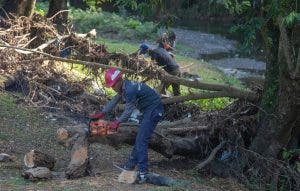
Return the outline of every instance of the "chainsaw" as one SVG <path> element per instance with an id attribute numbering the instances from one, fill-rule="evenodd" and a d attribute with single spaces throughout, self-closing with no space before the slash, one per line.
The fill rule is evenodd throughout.
<path id="1" fill-rule="evenodd" d="M 101 137 L 106 136 L 108 135 L 117 133 L 117 131 L 112 131 L 110 128 L 110 123 L 107 121 L 100 118 L 98 119 L 91 119 L 89 123 L 89 133 L 91 137 Z"/>

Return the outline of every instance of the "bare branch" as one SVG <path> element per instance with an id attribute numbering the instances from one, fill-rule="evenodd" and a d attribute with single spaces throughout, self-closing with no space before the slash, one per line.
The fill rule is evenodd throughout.
<path id="1" fill-rule="evenodd" d="M 199 170 L 206 166 L 206 165 L 212 161 L 219 150 L 224 146 L 225 142 L 224 140 L 223 142 L 221 142 L 218 146 L 213 149 L 211 153 L 207 159 L 196 166 L 196 169 Z"/>

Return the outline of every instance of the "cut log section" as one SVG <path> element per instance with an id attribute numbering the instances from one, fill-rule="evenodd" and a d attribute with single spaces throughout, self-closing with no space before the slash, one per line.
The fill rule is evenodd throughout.
<path id="1" fill-rule="evenodd" d="M 0 162 L 10 162 L 14 160 L 14 157 L 11 156 L 5 153 L 0 153 Z"/>
<path id="2" fill-rule="evenodd" d="M 118 182 L 123 183 L 129 184 L 133 184 L 136 181 L 137 177 L 137 172 L 135 171 L 131 171 L 123 170 L 119 176 L 118 177 Z"/>
<path id="3" fill-rule="evenodd" d="M 22 173 L 22 176 L 26 179 L 31 180 L 29 181 L 34 181 L 41 180 L 50 179 L 52 178 L 52 174 L 50 170 L 48 168 L 44 167 L 35 167 L 37 168 L 32 168 L 27 170 Z"/>
<path id="4" fill-rule="evenodd" d="M 55 158 L 47 154 L 45 154 L 39 151 L 33 150 L 31 150 L 31 151 L 25 154 L 24 159 L 24 163 L 27 168 L 42 167 L 46 167 L 50 169 L 53 169 L 55 165 L 56 160 L 55 159 Z"/>
<path id="5" fill-rule="evenodd" d="M 74 144 L 73 145 L 71 153 L 71 159 L 69 164 L 65 172 L 67 178 L 71 179 L 76 178 L 78 178 L 84 176 L 88 174 L 88 166 L 89 162 L 88 153 L 88 140 L 86 135 L 77 133 L 78 134 L 73 135 Z"/>

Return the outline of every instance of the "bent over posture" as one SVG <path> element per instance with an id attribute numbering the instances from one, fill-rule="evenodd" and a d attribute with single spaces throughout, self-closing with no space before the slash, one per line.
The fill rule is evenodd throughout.
<path id="1" fill-rule="evenodd" d="M 179 66 L 176 62 L 171 56 L 168 51 L 163 48 L 157 47 L 159 48 L 151 49 L 148 45 L 144 43 L 140 45 L 140 53 L 138 54 L 144 54 L 148 53 L 150 55 L 151 59 L 156 61 L 159 66 L 162 66 L 165 71 L 170 74 L 176 76 L 181 76 L 181 74 Z M 173 91 L 174 96 L 176 96 L 180 95 L 180 88 L 179 84 L 173 83 L 171 83 Z M 162 86 L 161 93 L 164 94 L 166 93 L 166 89 L 170 86 L 170 83 L 163 83 Z"/>
<path id="2" fill-rule="evenodd" d="M 146 84 L 128 80 L 123 80 L 121 71 L 111 68 L 106 71 L 105 76 L 105 82 L 107 87 L 111 87 L 117 94 L 111 101 L 106 104 L 101 113 L 90 116 L 93 118 L 103 118 L 105 114 L 110 113 L 117 104 L 122 98 L 125 100 L 125 109 L 121 116 L 113 121 L 110 126 L 112 130 L 117 130 L 121 122 L 125 122 L 130 116 L 134 109 L 137 108 L 143 113 L 143 118 L 139 127 L 134 146 L 128 160 L 124 166 L 124 170 L 134 170 L 137 165 L 138 167 L 138 179 L 141 184 L 146 181 L 148 170 L 148 144 L 151 136 L 158 122 L 162 117 L 164 111 L 163 106 L 161 100 L 159 96 L 153 89 L 146 85 Z"/>

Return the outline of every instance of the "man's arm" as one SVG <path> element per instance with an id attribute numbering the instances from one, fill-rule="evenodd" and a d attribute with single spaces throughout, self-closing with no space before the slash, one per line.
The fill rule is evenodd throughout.
<path id="1" fill-rule="evenodd" d="M 106 104 L 102 110 L 102 112 L 106 114 L 111 112 L 115 107 L 121 99 L 121 95 L 118 94 L 111 99 L 113 100 L 111 100 Z"/>
<path id="2" fill-rule="evenodd" d="M 134 103 L 132 102 L 128 103 L 126 103 L 125 106 L 125 108 L 123 112 L 119 118 L 116 119 L 120 122 L 126 122 L 132 113 L 135 108 L 136 108 Z"/>

